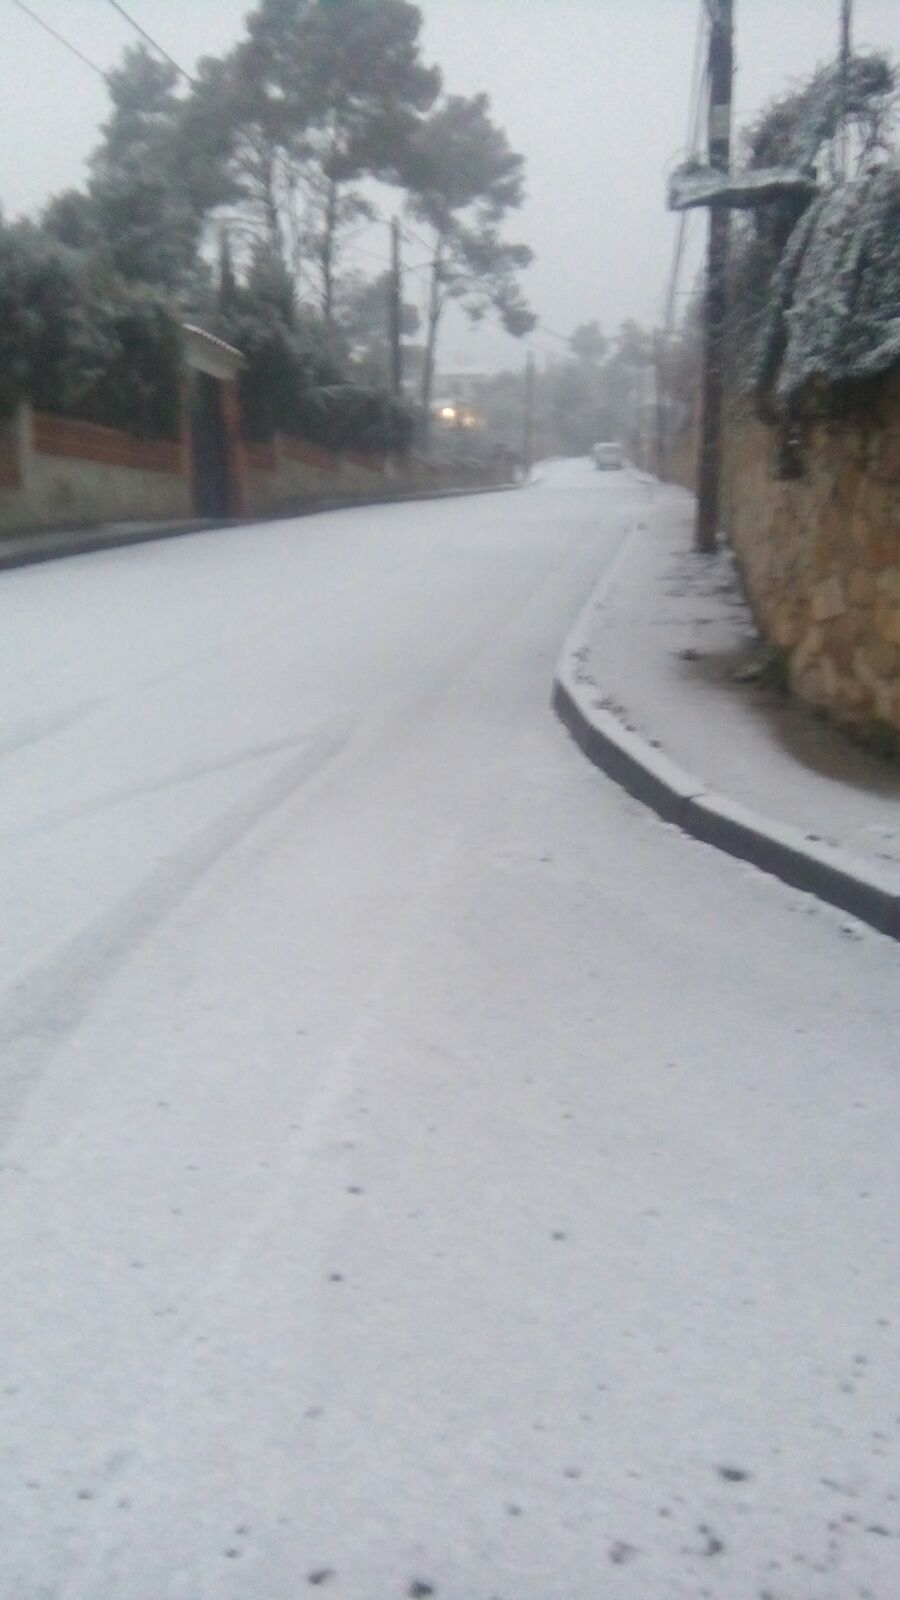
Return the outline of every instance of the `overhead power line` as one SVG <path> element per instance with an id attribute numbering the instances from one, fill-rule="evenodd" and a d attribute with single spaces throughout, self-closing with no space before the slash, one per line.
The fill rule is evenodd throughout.
<path id="1" fill-rule="evenodd" d="M 118 0 L 108 0 L 108 4 L 133 28 L 156 53 L 170 64 L 176 72 L 190 84 L 194 84 L 194 79 L 146 30 L 125 8 Z"/>
<path id="2" fill-rule="evenodd" d="M 403 225 L 402 230 L 403 237 L 410 243 L 418 243 L 429 255 L 433 254 L 434 249 L 434 245 L 425 240 L 413 230 L 406 225 Z"/>
<path id="3" fill-rule="evenodd" d="M 95 62 L 85 55 L 82 51 L 27 5 L 24 0 L 12 0 L 13 4 L 22 12 L 91 70 L 106 82 L 107 76 L 106 72 Z"/>
<path id="4" fill-rule="evenodd" d="M 567 346 L 571 344 L 571 337 L 559 333 L 549 328 L 540 318 L 533 331 L 535 334 L 541 334 Z"/>
<path id="5" fill-rule="evenodd" d="M 687 128 L 687 148 L 691 157 L 697 154 L 700 140 L 704 95 L 707 85 L 707 67 L 704 63 L 704 52 L 706 15 L 705 6 L 700 4 L 696 33 Z M 678 217 L 672 262 L 665 297 L 663 319 L 664 334 L 667 339 L 673 333 L 676 304 L 689 227 L 689 211 L 681 211 Z"/>

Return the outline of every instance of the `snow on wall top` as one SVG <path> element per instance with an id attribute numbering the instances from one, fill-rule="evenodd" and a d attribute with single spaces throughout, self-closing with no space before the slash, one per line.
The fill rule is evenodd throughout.
<path id="1" fill-rule="evenodd" d="M 809 197 L 817 191 L 817 179 L 805 172 L 785 166 L 725 172 L 708 166 L 686 165 L 673 173 L 669 181 L 668 209 L 681 210 L 702 207 L 719 207 L 749 209 L 782 197 L 798 195 Z"/>

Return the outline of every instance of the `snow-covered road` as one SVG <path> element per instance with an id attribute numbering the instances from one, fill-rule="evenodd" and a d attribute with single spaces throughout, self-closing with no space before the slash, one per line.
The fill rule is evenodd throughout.
<path id="1" fill-rule="evenodd" d="M 337 1600 L 895 1600 L 900 1591 L 900 989 L 897 946 L 660 824 L 590 767 L 548 711 L 553 666 L 567 627 L 653 490 L 574 462 L 523 493 L 352 512 L 168 542 L 10 573 L 0 578 L 0 793 L 4 911 L 0 1021 L 0 1600 L 293 1600 L 320 1588 Z"/>

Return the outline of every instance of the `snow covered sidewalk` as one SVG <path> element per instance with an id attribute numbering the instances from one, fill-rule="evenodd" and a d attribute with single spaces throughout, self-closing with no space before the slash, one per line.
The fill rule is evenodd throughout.
<path id="1" fill-rule="evenodd" d="M 900 937 L 900 773 L 753 675 L 764 654 L 729 550 L 701 558 L 692 553 L 693 498 L 681 489 L 659 485 L 614 565 L 569 634 L 557 672 L 556 705 L 581 743 L 598 763 L 666 817 L 696 834 L 842 906 Z"/>

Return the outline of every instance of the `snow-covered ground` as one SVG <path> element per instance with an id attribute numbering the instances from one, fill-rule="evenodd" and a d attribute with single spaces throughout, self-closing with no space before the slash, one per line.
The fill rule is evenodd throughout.
<path id="1" fill-rule="evenodd" d="M 0 1214 L 0 1595 L 3 1600 L 289 1600 L 321 1588 L 339 1600 L 656 1600 L 894 1600 L 900 1589 L 898 1474 L 900 1015 L 897 946 L 662 825 L 589 767 L 547 709 L 553 668 L 565 630 L 646 501 L 647 487 L 578 463 L 550 467 L 534 489 L 480 499 L 365 510 L 94 555 L 0 579 L 3 952 Z"/>

